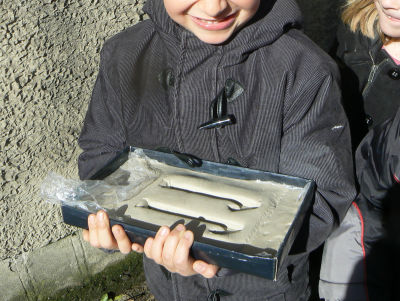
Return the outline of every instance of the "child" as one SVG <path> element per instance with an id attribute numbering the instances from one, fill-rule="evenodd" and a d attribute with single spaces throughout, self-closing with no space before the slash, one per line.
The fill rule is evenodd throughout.
<path id="1" fill-rule="evenodd" d="M 294 0 L 148 0 L 145 9 L 150 18 L 119 34 L 106 42 L 101 54 L 100 70 L 79 142 L 83 152 L 78 160 L 81 179 L 90 178 L 95 172 L 127 145 L 150 149 L 165 147 L 206 160 L 223 163 L 236 162 L 245 167 L 292 175 L 315 180 L 318 187 L 312 209 L 289 256 L 283 264 L 275 282 L 250 275 L 219 268 L 189 256 L 189 249 L 193 241 L 193 234 L 181 224 L 172 230 L 165 226 L 160 228 L 155 238 L 148 239 L 144 247 L 131 243 L 120 225 L 110 229 L 107 215 L 102 211 L 89 217 L 89 231 L 84 231 L 84 236 L 93 246 L 121 250 L 124 254 L 131 250 L 144 251 L 144 267 L 149 288 L 158 300 L 297 300 L 307 300 L 310 294 L 308 286 L 308 253 L 320 245 L 343 217 L 354 196 L 351 152 L 347 120 L 340 103 L 341 97 L 337 82 L 337 70 L 333 61 L 298 30 L 300 14 Z M 210 105 L 221 100 L 220 105 Z M 210 109 L 214 118 L 210 120 Z"/>
<path id="2" fill-rule="evenodd" d="M 400 44 L 398 40 L 400 29 L 395 17 L 399 18 L 399 0 L 348 0 L 342 15 L 345 24 L 340 27 L 338 33 L 338 39 L 339 45 L 337 53 L 339 60 L 342 64 L 342 77 L 345 106 L 348 111 L 354 147 L 358 145 L 369 129 L 393 116 L 400 104 L 399 89 L 400 69 L 398 65 L 400 58 Z"/>
<path id="3" fill-rule="evenodd" d="M 347 107 L 352 108 L 349 115 L 356 147 L 367 129 L 371 130 L 358 147 L 356 155 L 356 166 L 357 176 L 360 187 L 360 194 L 349 210 L 342 224 L 331 236 L 325 244 L 319 285 L 320 296 L 328 300 L 392 300 L 396 299 L 390 286 L 392 281 L 387 259 L 393 262 L 394 257 L 390 257 L 388 252 L 382 256 L 376 255 L 385 249 L 384 245 L 386 226 L 383 222 L 384 208 L 388 202 L 388 198 L 395 199 L 400 197 L 395 194 L 399 173 L 400 139 L 398 135 L 400 111 L 392 121 L 393 114 L 400 107 L 400 1 L 396 0 L 348 0 L 343 15 L 343 21 L 347 26 L 340 29 L 338 36 L 339 45 L 338 54 L 344 65 L 344 98 Z"/>

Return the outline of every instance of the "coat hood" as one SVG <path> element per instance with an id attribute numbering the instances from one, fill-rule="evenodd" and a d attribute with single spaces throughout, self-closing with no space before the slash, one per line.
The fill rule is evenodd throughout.
<path id="1" fill-rule="evenodd" d="M 260 0 L 260 6 L 257 13 L 250 22 L 241 29 L 226 43 L 219 45 L 213 45 L 205 43 L 196 38 L 198 42 L 203 44 L 202 47 L 214 47 L 218 48 L 222 47 L 226 51 L 232 52 L 238 55 L 244 54 L 270 44 L 276 40 L 289 29 L 295 27 L 300 27 L 301 21 L 301 14 L 299 8 L 294 0 Z M 176 39 L 180 41 L 183 32 L 189 32 L 173 21 L 169 16 L 166 11 L 162 0 L 148 0 L 144 8 L 144 10 L 155 24 L 158 31 Z M 191 32 L 190 35 L 194 36 Z"/>

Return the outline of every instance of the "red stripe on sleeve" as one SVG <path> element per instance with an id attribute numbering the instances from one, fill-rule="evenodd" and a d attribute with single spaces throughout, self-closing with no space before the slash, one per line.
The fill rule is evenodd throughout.
<path id="1" fill-rule="evenodd" d="M 358 213 L 360 219 L 361 225 L 361 244 L 363 253 L 363 257 L 364 275 L 364 285 L 367 301 L 369 301 L 368 287 L 367 284 L 367 275 L 366 256 L 364 242 L 364 222 L 363 217 L 361 211 L 358 206 L 354 201 L 352 204 L 354 206 Z"/>

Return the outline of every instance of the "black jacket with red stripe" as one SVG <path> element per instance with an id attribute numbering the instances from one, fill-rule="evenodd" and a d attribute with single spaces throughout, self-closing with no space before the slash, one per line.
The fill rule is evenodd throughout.
<path id="1" fill-rule="evenodd" d="M 394 117 L 371 129 L 367 136 L 362 141 L 357 149 L 355 161 L 356 163 L 357 178 L 360 186 L 360 194 L 367 200 L 372 203 L 375 207 L 382 208 L 383 206 L 382 202 L 387 196 L 392 187 L 400 183 L 400 107 Z"/>
<path id="2" fill-rule="evenodd" d="M 394 226 L 388 224 L 388 216 L 398 215 L 397 219 L 400 220 L 400 214 L 395 212 L 389 212 L 396 207 L 394 202 L 400 202 L 400 114 L 400 107 L 395 116 L 370 130 L 368 134 L 361 142 L 357 150 L 355 159 L 358 182 L 360 186 L 360 192 L 357 198 L 357 202 L 362 212 L 365 227 L 364 234 L 364 240 L 367 253 L 369 253 L 375 244 L 381 240 L 386 238 L 388 227 Z"/>
<path id="3" fill-rule="evenodd" d="M 360 193 L 357 199 L 357 203 L 361 211 L 364 226 L 362 238 L 366 256 L 366 277 L 370 300 L 396 300 L 398 295 L 398 285 L 400 278 L 398 271 L 400 267 L 398 256 L 400 249 L 400 185 L 399 181 L 400 175 L 400 107 L 393 118 L 373 128 L 363 140 L 356 151 L 356 164 L 358 180 L 360 185 Z"/>

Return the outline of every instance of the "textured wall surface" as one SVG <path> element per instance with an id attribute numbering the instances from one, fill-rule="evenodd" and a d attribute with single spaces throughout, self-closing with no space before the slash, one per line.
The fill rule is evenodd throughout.
<path id="1" fill-rule="evenodd" d="M 77 178 L 76 160 L 80 150 L 76 144 L 98 67 L 99 52 L 105 39 L 142 19 L 143 15 L 141 9 L 145 0 L 0 0 L 0 52 L 0 169 L 0 260 L 14 257 L 19 254 L 48 244 L 70 234 L 73 230 L 62 224 L 58 207 L 43 202 L 39 195 L 40 184 L 49 171 L 54 171 L 71 178 Z M 330 0 L 298 0 L 305 13 L 306 30 L 315 41 L 325 48 L 331 43 L 337 18 L 335 14 L 338 1 Z"/>
<path id="2" fill-rule="evenodd" d="M 0 0 L 0 50 L 0 169 L 0 259 L 11 258 L 16 255 L 45 245 L 68 235 L 73 230 L 61 223 L 61 217 L 57 206 L 42 202 L 39 195 L 40 184 L 49 171 L 54 171 L 71 178 L 78 178 L 76 162 L 79 151 L 77 140 L 98 68 L 99 52 L 105 39 L 141 20 L 143 16 L 141 10 L 144 0 L 30 0 L 6 1 Z"/>

